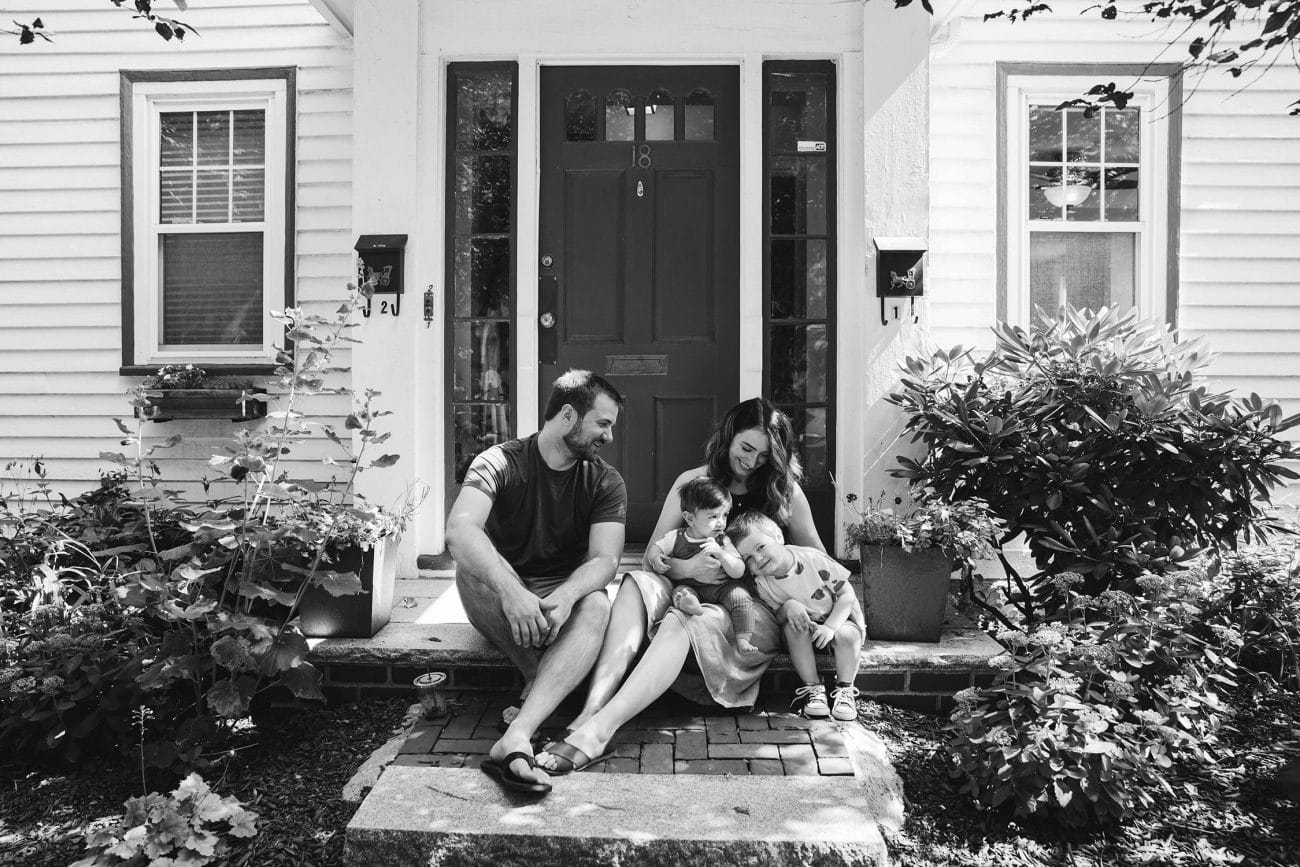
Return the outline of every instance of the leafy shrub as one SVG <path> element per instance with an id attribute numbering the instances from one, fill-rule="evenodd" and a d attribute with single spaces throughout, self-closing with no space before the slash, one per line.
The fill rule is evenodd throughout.
<path id="1" fill-rule="evenodd" d="M 1208 392 L 1200 373 L 1210 358 L 1200 341 L 1177 342 L 1162 324 L 1103 309 L 1097 313 L 1069 310 L 1028 331 L 1003 324 L 995 325 L 996 347 L 978 364 L 961 347 L 907 360 L 900 390 L 889 397 L 909 415 L 907 427 L 928 449 L 921 461 L 902 458 L 894 474 L 947 500 L 982 498 L 1007 525 L 1003 543 L 1023 534 L 1039 572 L 1024 579 L 1005 563 L 1015 582 L 1010 599 L 1031 622 L 1045 606 L 1049 614 L 1063 602 L 1048 577 L 1068 571 L 1084 574 L 1088 593 L 1125 585 L 1146 571 L 1160 572 L 1192 558 L 1202 547 L 1226 545 L 1277 529 L 1265 511 L 1271 488 L 1296 474 L 1282 464 L 1297 455 L 1295 446 L 1278 435 L 1300 423 L 1300 415 L 1283 418 L 1280 408 L 1253 395 L 1243 401 Z"/>
<path id="2" fill-rule="evenodd" d="M 125 801 L 125 814 L 112 828 L 86 832 L 88 855 L 70 867 L 113 867 L 117 865 L 204 865 L 223 859 L 231 849 L 227 838 L 251 838 L 257 834 L 257 814 L 232 796 L 222 797 L 213 792 L 198 773 L 192 773 L 169 795 L 152 793 Z"/>
<path id="3" fill-rule="evenodd" d="M 1231 651 L 1231 637 L 1221 623 L 1207 622 L 1203 610 L 1209 590 L 1202 573 L 1191 571 L 1165 576 L 1145 575 L 1137 580 L 1145 596 L 1109 589 L 1096 598 L 1079 595 L 1069 588 L 1082 583 L 1082 577 L 1068 572 L 1053 578 L 1067 600 L 1068 619 L 1024 633 L 1004 628 L 997 637 L 1012 646 L 1012 652 L 994 661 L 1004 669 L 991 687 L 960 692 L 948 726 L 952 773 L 982 809 L 1004 808 L 1018 815 L 1035 815 L 1078 826 L 1094 819 L 1117 820 L 1153 805 L 1160 794 L 1172 794 L 1171 771 L 1176 763 L 1211 763 L 1217 735 L 1228 713 L 1219 693 L 1234 687 L 1234 664 L 1221 651 Z"/>
<path id="4" fill-rule="evenodd" d="M 857 495 L 849 494 L 844 497 L 849 506 L 858 516 L 857 520 L 845 524 L 846 542 L 851 552 L 864 544 L 898 545 L 908 552 L 937 547 L 962 560 L 993 557 L 994 551 L 992 543 L 1004 533 L 1002 520 L 992 513 L 987 504 L 979 500 L 960 500 L 949 503 L 930 497 L 911 503 L 905 511 L 883 506 L 880 498 L 868 501 L 863 508 L 856 505 Z M 901 498 L 896 498 L 895 505 L 901 505 Z"/>

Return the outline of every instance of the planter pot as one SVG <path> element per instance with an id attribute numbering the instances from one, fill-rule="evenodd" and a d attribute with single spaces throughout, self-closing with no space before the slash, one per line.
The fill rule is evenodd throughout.
<path id="1" fill-rule="evenodd" d="M 299 608 L 300 630 L 308 637 L 351 638 L 371 638 L 389 622 L 393 603 L 396 577 L 396 542 L 388 539 L 379 542 L 373 549 L 364 550 L 358 546 L 350 546 L 338 552 L 336 561 L 327 568 L 337 572 L 355 572 L 361 581 L 363 593 L 336 597 L 319 587 L 309 587 L 302 597 Z"/>
<path id="2" fill-rule="evenodd" d="M 265 417 L 267 413 L 267 405 L 261 400 L 240 400 L 241 394 L 265 394 L 265 388 L 250 387 L 245 389 L 171 389 L 157 392 L 158 396 L 150 398 L 150 402 L 158 411 L 157 415 L 150 417 L 151 421 L 164 422 L 180 419 L 228 419 L 232 421 L 247 421 Z M 136 417 L 141 417 L 141 408 L 136 407 Z"/>
<path id="3" fill-rule="evenodd" d="M 896 546 L 864 545 L 859 548 L 864 588 L 864 604 L 868 637 L 872 640 L 938 642 L 944 618 L 953 560 L 939 548 L 908 553 Z"/>

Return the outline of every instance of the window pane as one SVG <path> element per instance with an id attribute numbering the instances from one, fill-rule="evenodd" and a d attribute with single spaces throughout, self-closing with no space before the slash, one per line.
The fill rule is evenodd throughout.
<path id="1" fill-rule="evenodd" d="M 165 166 L 188 166 L 193 164 L 193 112 L 169 112 L 160 114 L 160 165 Z"/>
<path id="2" fill-rule="evenodd" d="M 458 484 L 463 481 L 466 470 L 476 455 L 489 447 L 512 438 L 512 430 L 509 405 L 503 404 L 471 406 L 458 404 L 453 406 L 454 418 L 454 454 L 455 466 L 454 481 Z"/>
<path id="3" fill-rule="evenodd" d="M 827 376 L 828 354 L 827 330 L 825 325 L 772 325 L 770 342 L 771 399 L 776 402 L 824 402 L 827 398 Z"/>
<path id="4" fill-rule="evenodd" d="M 596 137 L 596 110 L 595 99 L 588 90 L 576 90 L 565 97 L 566 141 L 594 141 Z"/>
<path id="5" fill-rule="evenodd" d="M 478 316 L 493 317 L 510 315 L 510 295 L 511 279 L 509 238 L 457 238 L 455 244 L 454 316 Z"/>
<path id="6" fill-rule="evenodd" d="M 628 91 L 619 89 L 612 92 L 608 95 L 605 106 L 606 128 L 605 140 L 610 141 L 632 141 L 634 137 L 634 108 L 631 95 Z"/>
<path id="7" fill-rule="evenodd" d="M 230 211 L 230 172 L 226 170 L 206 170 L 197 172 L 195 221 L 199 223 L 229 223 Z"/>
<path id="8" fill-rule="evenodd" d="M 492 151 L 508 149 L 511 145 L 511 118 L 512 74 L 505 70 L 460 73 L 457 79 L 456 146 L 459 151 Z"/>
<path id="9" fill-rule="evenodd" d="M 261 222 L 264 218 L 265 190 L 265 170 L 261 168 L 254 169 L 238 169 L 233 172 L 232 199 L 233 203 L 233 222 Z"/>
<path id="10" fill-rule="evenodd" d="M 456 233 L 478 232 L 505 233 L 510 231 L 511 205 L 511 172 L 513 161 L 510 156 L 458 157 L 456 169 Z"/>
<path id="11" fill-rule="evenodd" d="M 1065 216 L 1067 221 L 1082 222 L 1093 222 L 1101 220 L 1101 174 L 1098 168 L 1072 167 L 1065 173 L 1066 194 L 1079 196 L 1083 199 L 1074 205 L 1074 198 L 1066 198 Z"/>
<path id="12" fill-rule="evenodd" d="M 484 321 L 456 322 L 454 329 L 456 351 L 453 363 L 453 396 L 456 401 L 508 401 L 510 397 L 510 382 L 513 372 L 513 364 L 510 355 L 510 324 L 506 322 Z"/>
<path id="13" fill-rule="evenodd" d="M 233 162 L 237 164 L 263 165 L 266 157 L 265 132 L 265 110 L 240 110 L 234 112 L 234 141 Z"/>
<path id="14" fill-rule="evenodd" d="M 684 137 L 686 141 L 705 140 L 714 140 L 714 103 L 713 98 L 707 90 L 697 88 L 689 93 L 685 100 L 685 120 Z"/>
<path id="15" fill-rule="evenodd" d="M 790 417 L 798 445 L 798 449 L 804 468 L 804 488 L 819 488 L 829 481 L 827 474 L 828 467 L 828 446 L 826 434 L 826 408 L 810 408 L 793 407 L 782 409 Z"/>
<path id="16" fill-rule="evenodd" d="M 1037 162 L 1061 162 L 1062 132 L 1063 114 L 1049 107 L 1031 107 L 1029 111 L 1029 160 Z"/>
<path id="17" fill-rule="evenodd" d="M 826 292 L 827 280 L 827 242 L 823 240 L 788 240 L 774 239 L 771 243 L 771 308 L 770 315 L 772 319 L 802 318 L 823 319 L 827 316 Z"/>
<path id="18" fill-rule="evenodd" d="M 1138 162 L 1140 150 L 1140 109 L 1131 108 L 1120 110 L 1106 108 L 1104 112 L 1106 157 L 1108 163 L 1125 162 Z"/>
<path id="19" fill-rule="evenodd" d="M 1135 168 L 1111 168 L 1105 172 L 1105 217 L 1107 221 L 1135 221 L 1139 219 L 1139 170 Z"/>
<path id="20" fill-rule="evenodd" d="M 827 185 L 825 159 L 821 157 L 783 157 L 773 158 L 770 179 L 771 215 L 771 233 L 776 234 L 826 234 L 826 219 Z"/>
<path id="21" fill-rule="evenodd" d="M 769 127 L 772 152 L 796 152 L 798 141 L 826 141 L 828 113 L 826 75 L 819 73 L 774 73 L 769 76 L 770 95 L 769 102 Z"/>
<path id="22" fill-rule="evenodd" d="M 231 111 L 217 111 L 197 112 L 197 130 L 198 134 L 197 161 L 199 165 L 228 165 L 230 161 L 230 117 Z"/>
<path id="23" fill-rule="evenodd" d="M 263 342 L 263 238 L 260 232 L 162 235 L 162 344 L 171 346 L 199 345 L 261 346 Z"/>
<path id="24" fill-rule="evenodd" d="M 1067 162 L 1098 162 L 1101 157 L 1101 143 L 1100 139 L 1101 121 L 1099 115 L 1088 119 L 1081 110 L 1066 110 Z"/>
<path id="25" fill-rule="evenodd" d="M 675 101 L 672 93 L 665 90 L 656 90 L 650 94 L 645 105 L 645 139 L 669 141 L 673 140 L 675 136 Z"/>
<path id="26" fill-rule="evenodd" d="M 161 173 L 160 182 L 160 222 L 172 224 L 193 222 L 193 195 L 194 173 L 187 171 L 170 171 Z"/>
<path id="27" fill-rule="evenodd" d="M 1104 307 L 1131 308 L 1135 302 L 1136 236 L 1132 233 L 1097 233 L 1031 232 L 1030 237 L 1030 265 L 1031 309 L 1039 306 L 1052 313 L 1064 303 L 1095 310 Z"/>

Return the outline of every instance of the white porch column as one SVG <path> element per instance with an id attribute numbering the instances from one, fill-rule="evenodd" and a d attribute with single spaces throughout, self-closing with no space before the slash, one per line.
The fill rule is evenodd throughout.
<path id="1" fill-rule="evenodd" d="M 901 319 L 882 326 L 876 294 L 876 254 L 873 238 L 885 236 L 913 236 L 928 239 L 928 64 L 930 17 L 917 2 L 904 9 L 876 0 L 863 6 L 863 45 L 864 167 L 861 190 L 846 189 L 846 194 L 861 194 L 864 204 L 864 285 L 857 297 L 843 299 L 840 321 L 838 406 L 852 410 L 841 415 L 853 427 L 841 441 L 852 445 L 842 451 L 840 490 L 872 498 L 884 490 L 890 497 L 906 488 L 906 484 L 887 475 L 898 454 L 915 450 L 900 436 L 903 420 L 897 408 L 883 401 L 899 380 L 898 364 L 908 353 L 915 353 L 926 332 L 924 300 L 918 300 L 919 324 L 913 324 L 905 302 Z M 852 516 L 841 501 L 838 505 L 837 549 L 843 551 L 842 522 Z M 860 329 L 860 334 L 845 333 L 845 329 Z"/>
<path id="2" fill-rule="evenodd" d="M 374 503 L 391 506 L 406 490 L 421 463 L 416 421 L 421 392 L 435 372 L 417 370 L 418 338 L 423 335 L 422 299 L 429 252 L 417 222 L 418 116 L 418 0 L 356 0 L 354 10 L 353 158 L 353 239 L 360 234 L 408 234 L 404 266 L 405 291 L 399 318 L 375 312 L 350 334 L 363 341 L 352 349 L 352 386 L 359 395 L 366 387 L 383 391 L 379 407 L 395 413 L 379 420 L 377 429 L 393 432 L 381 451 L 401 455 L 393 468 L 371 470 L 361 475 L 358 490 Z M 418 520 L 402 541 L 397 559 L 400 577 L 412 577 L 427 521 Z M 441 485 L 442 479 L 423 479 L 425 483 Z"/>

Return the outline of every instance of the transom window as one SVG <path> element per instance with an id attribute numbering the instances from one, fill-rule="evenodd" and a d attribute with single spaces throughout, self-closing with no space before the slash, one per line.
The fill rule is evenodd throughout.
<path id="1" fill-rule="evenodd" d="M 132 255 L 123 262 L 124 320 L 124 364 L 129 367 L 185 361 L 210 365 L 271 364 L 277 332 L 267 311 L 290 304 L 287 258 L 291 194 L 286 179 L 291 70 L 270 78 L 260 69 L 217 80 L 204 73 L 123 73 L 132 91 L 124 121 L 131 150 L 123 156 L 132 180 L 124 211 L 124 234 L 131 238 Z"/>
<path id="2" fill-rule="evenodd" d="M 715 105 L 713 95 L 706 88 L 694 88 L 682 95 L 665 88 L 656 88 L 643 95 L 622 87 L 612 89 L 599 100 L 602 110 L 597 114 L 598 98 L 585 89 L 577 89 L 567 94 L 564 101 L 566 140 L 572 142 L 695 141 L 712 141 L 714 137 L 714 119 Z"/>
<path id="3" fill-rule="evenodd" d="M 1168 124 L 1164 81 L 1147 83 L 1123 109 L 1105 105 L 1090 116 L 1083 108 L 1056 108 L 1087 89 L 1090 76 L 1011 76 L 1007 88 L 1008 318 L 1019 325 L 1032 322 L 1038 307 L 1052 314 L 1065 304 L 1089 309 L 1137 307 L 1142 316 L 1165 316 L 1167 224 Z"/>

